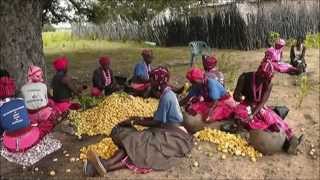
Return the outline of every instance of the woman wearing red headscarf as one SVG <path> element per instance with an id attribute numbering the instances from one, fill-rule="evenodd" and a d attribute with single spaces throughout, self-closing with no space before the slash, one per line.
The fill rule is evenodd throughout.
<path id="1" fill-rule="evenodd" d="M 202 120 L 206 122 L 215 122 L 224 120 L 228 120 L 231 116 L 233 112 L 233 107 L 235 106 L 235 102 L 229 94 L 221 83 L 214 79 L 205 77 L 204 73 L 201 69 L 197 68 L 191 68 L 187 73 L 187 78 L 192 84 L 191 90 L 187 96 L 182 101 L 181 99 L 180 105 L 185 106 L 185 109 L 188 114 L 193 116 L 200 115 Z M 204 127 L 199 128 L 195 130 L 199 130 Z"/>
<path id="2" fill-rule="evenodd" d="M 183 121 L 183 117 L 181 111 L 177 98 L 175 94 L 168 85 L 169 77 L 169 73 L 167 69 L 160 67 L 153 70 L 150 74 L 150 78 L 151 86 L 155 88 L 160 88 L 161 92 L 160 102 L 158 108 L 153 117 L 136 120 L 129 120 L 121 123 L 112 130 L 111 137 L 119 149 L 114 156 L 107 160 L 100 159 L 94 152 L 89 151 L 87 155 L 89 163 L 85 162 L 84 169 L 85 176 L 94 176 L 98 174 L 101 176 L 105 176 L 108 171 L 112 171 L 120 169 L 127 168 L 137 173 L 147 173 L 153 170 L 166 170 L 177 164 L 181 158 L 186 156 L 191 151 L 193 144 L 192 137 L 182 125 Z M 132 125 L 140 125 L 150 127 L 142 131 L 137 131 Z"/>
<path id="3" fill-rule="evenodd" d="M 70 109 L 79 109 L 81 105 L 74 103 L 71 102 L 73 95 L 80 95 L 83 88 L 77 88 L 74 81 L 73 80 L 68 74 L 68 66 L 69 62 L 67 58 L 65 57 L 59 57 L 54 60 L 53 65 L 56 71 L 56 73 L 53 78 L 51 84 L 51 86 L 53 90 L 53 101 L 54 99 L 56 105 L 60 112 L 60 113 L 64 113 L 68 111 Z"/>
<path id="4" fill-rule="evenodd" d="M 202 56 L 202 59 L 203 67 L 205 71 L 205 77 L 208 78 L 214 79 L 221 83 L 223 86 L 224 84 L 224 78 L 223 74 L 219 71 L 218 70 L 216 66 L 217 66 L 217 59 L 213 56 Z"/>
<path id="5" fill-rule="evenodd" d="M 250 72 L 244 73 L 239 77 L 234 94 L 234 99 L 240 103 L 235 109 L 235 118 L 239 120 L 247 129 L 251 131 L 250 140 L 251 144 L 263 153 L 270 154 L 280 150 L 284 147 L 287 152 L 292 153 L 296 151 L 297 147 L 301 141 L 302 135 L 299 139 L 293 136 L 292 131 L 284 121 L 270 108 L 265 105 L 270 95 L 272 87 L 271 81 L 274 73 L 274 67 L 270 61 L 263 61 L 256 72 Z"/>
<path id="6" fill-rule="evenodd" d="M 151 64 L 153 59 L 153 55 L 152 50 L 148 49 L 144 49 L 141 54 L 142 58 L 142 61 L 139 63 L 135 65 L 134 72 L 132 79 L 130 81 L 130 88 L 133 94 L 136 95 L 145 97 L 149 96 L 149 94 L 151 90 L 150 79 L 149 80 L 151 69 L 152 71 Z"/>
<path id="7" fill-rule="evenodd" d="M 103 56 L 99 58 L 99 61 L 100 67 L 95 70 L 93 76 L 92 80 L 93 86 L 92 93 L 91 91 L 92 96 L 99 96 L 103 93 L 100 92 L 104 91 L 104 93 L 106 96 L 111 94 L 115 91 L 117 90 L 117 85 L 113 75 L 113 73 L 110 66 L 111 62 L 111 59 L 107 56 Z"/>

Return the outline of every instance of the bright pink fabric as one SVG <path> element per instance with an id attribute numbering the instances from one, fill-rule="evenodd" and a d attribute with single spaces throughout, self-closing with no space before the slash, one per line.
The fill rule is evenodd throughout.
<path id="1" fill-rule="evenodd" d="M 55 67 L 56 71 L 62 71 L 67 69 L 68 67 L 68 63 L 69 65 L 68 59 L 65 57 L 59 57 L 55 59 L 53 63 L 54 69 Z"/>
<path id="2" fill-rule="evenodd" d="M 201 101 L 194 102 L 187 107 L 187 112 L 192 115 L 200 114 L 203 120 L 205 120 L 208 118 L 210 122 L 226 120 L 230 118 L 231 118 L 234 109 L 236 105 L 236 103 L 233 98 L 232 96 L 227 95 L 219 100 L 214 108 L 213 106 L 212 108 L 213 102 L 209 102 Z"/>
<path id="3" fill-rule="evenodd" d="M 131 83 L 131 87 L 136 90 L 139 91 L 144 91 L 148 89 L 151 85 L 150 83 Z"/>
<path id="4" fill-rule="evenodd" d="M 293 136 L 292 129 L 289 128 L 287 123 L 282 120 L 273 110 L 266 106 L 261 109 L 253 118 L 250 122 L 245 121 L 248 119 L 249 115 L 247 109 L 247 104 L 244 103 L 238 104 L 234 110 L 235 118 L 236 118 L 247 124 L 249 129 L 254 129 L 269 130 L 274 131 L 273 127 L 277 127 L 277 131 L 281 130 L 285 130 L 284 131 L 289 139 Z"/>
<path id="5" fill-rule="evenodd" d="M 204 79 L 204 71 L 202 69 L 198 68 L 191 68 L 187 73 L 186 78 L 191 82 L 196 81 L 200 81 Z"/>
<path id="6" fill-rule="evenodd" d="M 45 81 L 43 79 L 43 73 L 41 68 L 37 66 L 31 65 L 30 67 L 29 65 L 28 74 L 28 79 L 27 77 L 28 82 L 33 83 L 31 82 L 35 83 L 37 82 L 41 82 Z"/>
<path id="7" fill-rule="evenodd" d="M 287 63 L 279 62 L 272 62 L 272 66 L 273 65 L 275 71 L 281 73 L 293 73 L 298 71 L 298 69 Z"/>
<path id="8" fill-rule="evenodd" d="M 4 132 L 3 137 L 3 144 L 6 149 L 11 152 L 21 152 L 25 151 L 29 149 L 39 142 L 40 138 L 40 132 L 38 127 L 32 127 L 18 131 L 12 132 L 13 133 Z"/>
<path id="9" fill-rule="evenodd" d="M 57 108 L 61 114 L 67 112 L 68 111 L 70 106 L 71 106 L 71 101 L 65 101 L 61 102 L 55 102 L 55 104 Z"/>
<path id="10" fill-rule="evenodd" d="M 99 89 L 95 87 L 92 87 L 91 90 L 91 96 L 93 97 L 97 97 L 102 96 L 102 91 Z"/>
<path id="11" fill-rule="evenodd" d="M 155 81 L 156 85 L 159 86 L 160 86 L 167 83 L 169 80 L 169 70 L 167 68 L 163 67 L 159 66 L 161 67 L 158 67 L 152 70 L 150 74 L 150 78 Z"/>
<path id="12" fill-rule="evenodd" d="M 135 173 L 144 174 L 151 172 L 152 172 L 152 169 L 148 168 L 142 168 L 138 167 L 132 163 L 130 161 L 127 155 L 122 161 L 121 159 L 122 164 L 123 164 L 129 169 L 135 172 Z"/>
<path id="13" fill-rule="evenodd" d="M 109 64 L 110 64 L 111 60 L 108 56 L 101 56 L 99 59 L 99 64 L 102 66 Z"/>
<path id="14" fill-rule="evenodd" d="M 217 63 L 217 59 L 213 56 L 209 56 L 204 59 L 203 60 L 203 64 L 204 68 L 206 71 L 210 71 L 211 69 L 215 68 Z"/>

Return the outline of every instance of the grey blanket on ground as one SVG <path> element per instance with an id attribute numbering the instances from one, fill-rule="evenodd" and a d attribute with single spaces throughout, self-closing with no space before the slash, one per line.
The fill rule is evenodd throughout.
<path id="1" fill-rule="evenodd" d="M 119 147 L 124 149 L 132 163 L 138 167 L 143 168 L 150 168 L 154 170 L 165 170 L 170 168 L 178 163 L 180 159 L 190 153 L 193 146 L 193 140 L 192 136 L 186 133 L 180 129 L 176 127 L 166 128 L 152 128 L 146 129 L 142 131 L 138 131 L 132 127 L 115 127 L 112 131 L 111 136 L 113 140 Z"/>

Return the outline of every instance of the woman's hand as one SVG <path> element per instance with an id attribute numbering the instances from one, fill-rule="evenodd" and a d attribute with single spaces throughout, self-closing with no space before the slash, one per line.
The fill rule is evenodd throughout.
<path id="1" fill-rule="evenodd" d="M 118 126 L 132 126 L 133 125 L 133 121 L 135 121 L 131 119 L 129 120 L 123 121 L 119 123 L 118 122 Z"/>

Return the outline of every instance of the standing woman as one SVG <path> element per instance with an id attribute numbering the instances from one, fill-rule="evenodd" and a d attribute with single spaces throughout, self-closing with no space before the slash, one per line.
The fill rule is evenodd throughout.
<path id="1" fill-rule="evenodd" d="M 107 96 L 111 94 L 115 91 L 116 91 L 116 82 L 113 75 L 113 72 L 110 66 L 111 62 L 111 59 L 107 56 L 103 56 L 99 58 L 99 61 L 100 67 L 95 70 L 92 78 L 93 88 L 97 89 L 99 93 L 93 93 L 94 89 L 92 89 L 92 95 L 96 94 L 98 95 L 103 93 L 100 92 L 104 91 L 105 96 Z"/>
<path id="2" fill-rule="evenodd" d="M 239 77 L 234 94 L 234 99 L 240 103 L 235 109 L 235 118 L 239 120 L 247 129 L 252 130 L 253 134 L 252 137 L 257 137 L 251 142 L 260 152 L 272 153 L 283 148 L 289 153 L 295 153 L 298 146 L 302 140 L 302 136 L 299 138 L 293 135 L 292 130 L 289 128 L 287 123 L 270 108 L 265 105 L 270 95 L 272 89 L 272 85 L 271 81 L 273 76 L 274 69 L 272 63 L 268 61 L 263 61 L 256 72 L 250 72 L 244 73 Z M 274 137 L 269 139 L 274 131 L 276 133 Z M 282 133 L 285 137 L 282 142 Z"/>
<path id="3" fill-rule="evenodd" d="M 116 170 L 126 168 L 138 173 L 147 173 L 153 170 L 166 170 L 172 167 L 178 163 L 180 159 L 190 153 L 193 145 L 193 138 L 182 125 L 183 119 L 178 101 L 175 93 L 168 87 L 169 73 L 167 69 L 160 67 L 153 70 L 150 75 L 151 86 L 155 88 L 160 88 L 162 92 L 158 108 L 153 118 L 147 118 L 136 120 L 130 120 L 122 122 L 112 130 L 111 136 L 115 144 L 118 146 L 119 150 L 114 156 L 107 160 L 100 159 L 94 152 L 89 151 L 87 155 L 89 163 L 85 163 L 84 172 L 86 176 L 95 176 L 98 172 L 100 176 L 105 176 L 107 172 Z M 142 131 L 137 131 L 132 125 L 140 125 L 150 127 Z"/>
<path id="4" fill-rule="evenodd" d="M 68 75 L 68 66 L 69 62 L 67 58 L 65 57 L 59 57 L 54 60 L 53 65 L 56 71 L 56 73 L 53 78 L 51 84 L 51 86 L 53 90 L 53 101 L 54 99 L 56 105 L 60 112 L 61 113 L 67 112 L 70 109 L 79 109 L 81 105 L 70 102 L 73 96 L 74 95 L 78 96 L 82 93 L 81 92 L 82 89 L 76 87 L 74 82 L 72 78 Z"/>
<path id="5" fill-rule="evenodd" d="M 307 71 L 306 70 L 307 65 L 305 60 L 305 56 L 306 48 L 303 42 L 303 37 L 299 37 L 297 40 L 295 45 L 292 45 L 290 53 L 290 63 L 291 65 L 299 70 L 299 74 Z"/>
<path id="6" fill-rule="evenodd" d="M 221 83 L 224 87 L 224 76 L 222 72 L 218 71 L 217 67 L 217 59 L 213 56 L 202 56 L 202 59 L 203 67 L 205 71 L 205 77 L 208 78 L 214 79 Z"/>

